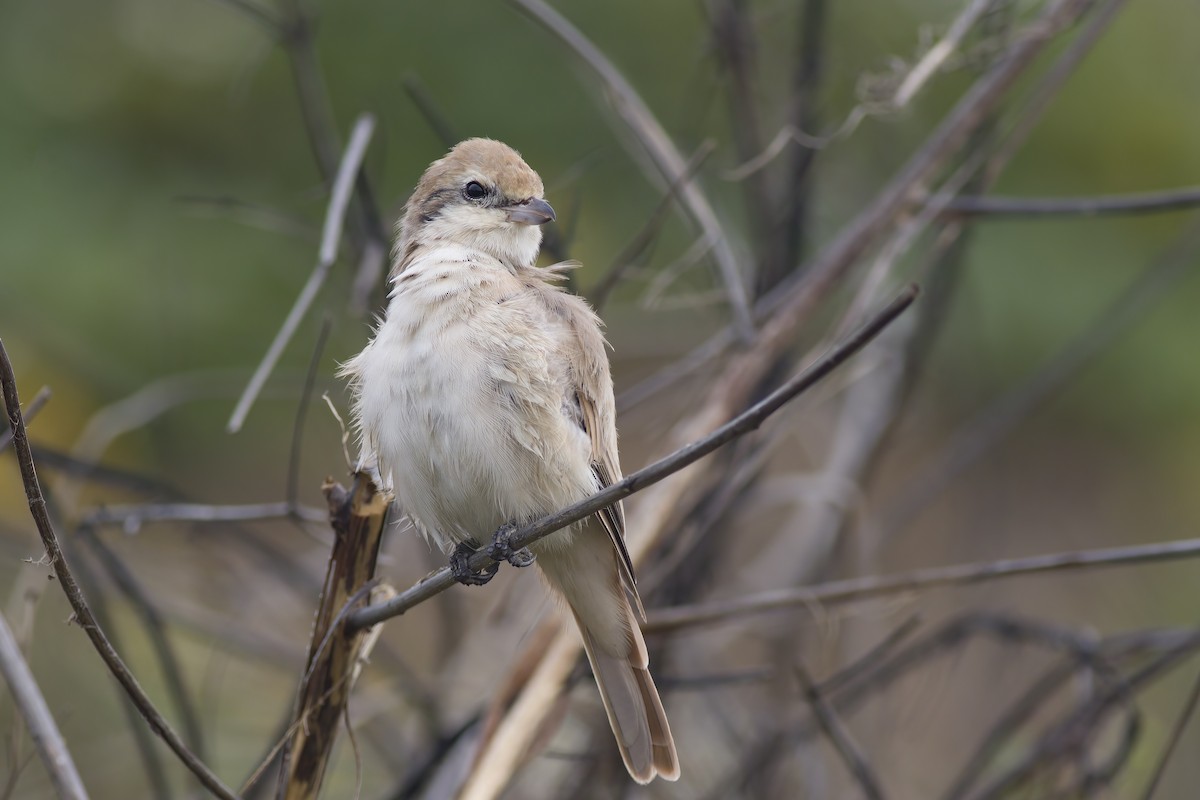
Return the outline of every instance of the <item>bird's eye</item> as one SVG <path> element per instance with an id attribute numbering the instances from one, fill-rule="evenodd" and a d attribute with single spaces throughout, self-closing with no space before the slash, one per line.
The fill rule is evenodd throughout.
<path id="1" fill-rule="evenodd" d="M 488 192 L 479 182 L 471 181 L 463 188 L 463 193 L 466 198 L 477 201 L 482 199 L 487 196 Z"/>

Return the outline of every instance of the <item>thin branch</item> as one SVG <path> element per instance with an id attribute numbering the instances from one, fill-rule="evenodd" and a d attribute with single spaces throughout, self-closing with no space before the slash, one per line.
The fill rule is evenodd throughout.
<path id="1" fill-rule="evenodd" d="M 988 9 L 995 0 L 972 0 L 949 26 L 943 38 L 926 52 L 905 74 L 903 78 L 888 97 L 861 101 L 848 112 L 832 133 L 819 136 L 805 132 L 812 129 L 811 123 L 792 121 L 782 127 L 767 146 L 725 173 L 726 180 L 742 181 L 762 170 L 784 152 L 793 143 L 809 150 L 819 150 L 852 134 L 864 120 L 870 117 L 897 113 L 906 107 L 927 84 L 941 66 L 958 48 L 962 38 Z M 812 14 L 818 22 L 825 9 L 806 8 L 805 15 Z"/>
<path id="2" fill-rule="evenodd" d="M 38 685 L 4 616 L 0 612 L 0 671 L 14 699 L 17 710 L 25 721 L 32 740 L 58 797 L 64 800 L 87 800 L 88 795 L 68 749 Z"/>
<path id="3" fill-rule="evenodd" d="M 818 687 L 823 694 L 829 694 L 857 680 L 863 675 L 874 668 L 882 661 L 883 657 L 895 649 L 899 643 L 916 631 L 920 624 L 920 616 L 913 614 L 880 641 L 835 674 L 820 682 Z"/>
<path id="4" fill-rule="evenodd" d="M 307 137 L 321 176 L 331 190 L 335 187 L 338 168 L 337 152 L 341 150 L 331 101 L 319 62 L 315 44 L 315 24 L 302 5 L 302 0 L 285 0 L 284 5 L 281 42 L 289 62 Z M 387 236 L 369 180 L 364 172 L 359 171 L 353 180 L 358 203 L 351 219 L 349 238 L 359 260 L 358 271 L 352 286 L 350 305 L 352 313 L 365 313 L 370 293 L 379 283 L 387 253 Z"/>
<path id="5" fill-rule="evenodd" d="M 198 758 L 203 760 L 207 759 L 200 719 L 185 683 L 182 666 L 167 634 L 167 624 L 159 610 L 125 563 L 88 527 L 80 526 L 79 537 L 97 556 L 100 563 L 138 615 L 157 658 L 167 691 L 173 699 L 191 748 Z"/>
<path id="6" fill-rule="evenodd" d="M 235 221 L 251 227 L 313 242 L 318 241 L 318 234 L 313 226 L 301 217 L 267 206 L 241 200 L 235 197 L 219 196 L 181 195 L 173 199 L 177 202 L 186 205 L 195 210 L 209 212 L 209 216 L 217 216 L 222 214 Z"/>
<path id="7" fill-rule="evenodd" d="M 1065 683 L 1080 670 L 1081 666 L 1075 658 L 1069 657 L 1061 663 L 1056 664 L 1033 682 L 1015 702 L 1011 704 L 991 727 L 943 796 L 948 800 L 959 800 L 963 798 L 1001 751 L 1002 747 L 1014 737 L 1034 715 L 1043 710 Z"/>
<path id="8" fill-rule="evenodd" d="M 905 527 L 953 480 L 963 474 L 992 447 L 1072 379 L 1129 328 L 1141 320 L 1168 291 L 1195 268 L 1195 258 L 1200 246 L 1200 222 L 1193 222 L 1171 246 L 1149 266 L 1074 339 L 1025 380 L 996 399 L 964 425 L 931 463 L 909 480 L 893 502 L 879 514 L 887 529 L 880 538 L 886 538 Z"/>
<path id="9" fill-rule="evenodd" d="M 290 509 L 299 509 L 299 475 L 303 437 L 303 431 L 313 389 L 323 353 L 332 325 L 331 319 L 327 314 L 322 322 L 313 351 L 298 405 L 293 427 L 286 482 L 286 502 Z"/>
<path id="10" fill-rule="evenodd" d="M 339 242 L 356 175 L 359 171 L 375 125 L 374 117 L 365 113 L 358 118 L 340 165 L 333 186 L 322 231 L 318 262 L 306 284 L 239 400 L 227 426 L 231 433 L 240 430 L 251 407 L 323 284 L 336 259 Z"/>
<path id="11" fill-rule="evenodd" d="M 1009 132 L 1006 140 L 992 157 L 992 162 L 1001 165 L 1008 163 L 1049 109 L 1062 88 L 1104 34 L 1128 0 L 1092 0 L 1089 4 L 1090 8 L 1087 23 L 1051 66 L 1040 78 L 1037 84 L 1031 91 L 1021 118 L 1017 120 Z"/>
<path id="12" fill-rule="evenodd" d="M 30 443 L 36 462 L 44 468 L 57 471 L 76 479 L 146 495 L 178 495 L 178 490 L 154 477 L 117 467 L 101 464 L 91 460 L 83 459 L 42 444 Z"/>
<path id="13" fill-rule="evenodd" d="M 836 675 L 826 681 L 825 685 L 838 682 L 837 692 L 825 691 L 835 709 L 844 716 L 858 708 L 873 694 L 877 695 L 930 659 L 956 648 L 978 636 L 994 637 L 1001 643 L 1031 644 L 1067 654 L 1078 664 L 1102 671 L 1111 672 L 1110 664 L 1119 659 L 1129 659 L 1176 649 L 1195 639 L 1198 631 L 1191 629 L 1175 629 L 1140 631 L 1111 636 L 1098 641 L 1088 630 L 1081 633 L 1018 617 L 968 614 L 950 621 L 937 630 L 880 662 L 852 682 L 839 682 Z M 732 780 L 727 779 L 707 796 L 714 799 L 728 796 L 740 782 L 753 772 L 763 770 L 777 754 L 820 733 L 810 719 L 806 719 L 788 731 L 772 733 L 750 746 L 756 754 L 752 763 L 746 764 Z M 1017 702 L 1028 702 L 1028 694 Z M 1041 710 L 1040 705 L 1029 713 Z"/>
<path id="14" fill-rule="evenodd" d="M 760 304 L 763 314 L 772 315 L 776 324 L 764 326 L 763 337 L 787 335 L 812 306 L 909 206 L 913 191 L 941 169 L 987 118 L 1024 71 L 1025 67 L 1050 44 L 1056 31 L 1090 8 L 1090 0 L 1058 0 L 1048 7 L 1004 57 L 972 86 L 898 173 L 851 223 L 815 258 L 805 271 L 789 278 L 765 296 Z"/>
<path id="15" fill-rule="evenodd" d="M 284 34 L 283 22 L 271 11 L 250 0 L 215 0 L 218 2 L 233 8 L 249 17 L 277 38 L 282 38 Z"/>
<path id="16" fill-rule="evenodd" d="M 406 93 L 440 142 L 448 149 L 454 146 L 461 138 L 443 110 L 434 99 L 426 85 L 415 72 L 408 72 L 402 79 L 402 84 Z"/>
<path id="17" fill-rule="evenodd" d="M 889 101 L 890 105 L 899 108 L 906 106 L 919 91 L 960 46 L 963 39 L 979 19 L 996 0 L 973 0 L 951 24 L 942 38 L 909 70 Z"/>
<path id="18" fill-rule="evenodd" d="M 690 181 L 716 147 L 713 139 L 706 139 L 697 149 L 689 159 L 682 174 L 669 187 L 656 208 L 652 211 L 643 227 L 616 257 L 608 269 L 587 295 L 594 308 L 599 312 L 627 270 L 649 249 L 661 230 L 671 206 L 685 182 Z"/>
<path id="19" fill-rule="evenodd" d="M 146 725 L 139 709 L 120 684 L 113 684 L 117 697 L 117 701 L 141 763 L 148 794 L 156 799 L 173 800 L 173 793 L 162 750 L 155 740 L 155 733 Z M 81 557 L 72 561 L 75 576 L 82 592 L 92 594 L 92 600 L 89 607 L 99 629 L 109 631 L 108 640 L 114 652 L 124 652 L 121 635 L 121 628 L 114 622 L 106 592 L 102 589 L 100 581 L 87 558 Z M 71 556 L 72 539 L 68 539 L 63 545 L 64 558 Z M 53 520 L 54 507 L 48 502 L 48 512 Z"/>
<path id="20" fill-rule="evenodd" d="M 824 70 L 826 43 L 827 0 L 805 0 L 799 16 L 800 29 L 796 49 L 796 59 L 789 117 L 792 126 L 798 130 L 812 130 L 818 125 L 817 98 Z M 777 275 L 765 274 L 759 284 L 760 293 L 774 286 L 801 261 L 809 235 L 809 220 L 810 198 L 813 189 L 812 168 L 816 158 L 816 148 L 801 146 L 795 150 L 789 169 L 778 220 L 781 229 L 774 234 L 781 240 L 778 264 L 782 271 Z"/>
<path id="21" fill-rule="evenodd" d="M 521 529 L 512 539 L 512 547 L 519 549 L 664 479 L 728 443 L 758 428 L 762 422 L 788 402 L 818 383 L 878 335 L 913 303 L 918 293 L 916 286 L 910 286 L 891 303 L 845 340 L 829 350 L 823 357 L 762 400 L 700 440 L 687 445 L 584 500 Z M 448 567 L 442 569 L 405 591 L 389 602 L 360 610 L 351 615 L 347 625 L 352 629 L 366 627 L 401 614 L 455 584 Z M 468 561 L 471 570 L 480 570 L 495 563 L 484 551 L 478 551 Z"/>
<path id="22" fill-rule="evenodd" d="M 302 0 L 284 0 L 281 43 L 287 55 L 298 97 L 298 102 L 308 140 L 321 176 L 328 186 L 333 187 L 337 171 L 337 151 L 341 149 L 327 86 L 318 62 L 315 46 L 314 21 L 310 19 L 302 5 Z"/>
<path id="23" fill-rule="evenodd" d="M 33 419 L 41 410 L 49 399 L 52 393 L 48 386 L 43 386 L 29 403 L 24 413 L 24 416 L 27 423 Z M 13 437 L 13 428 L 9 428 L 0 435 L 0 452 L 3 452 L 11 444 Z"/>
<path id="24" fill-rule="evenodd" d="M 1152 661 L 1121 680 L 1111 685 L 1093 699 L 1083 703 L 1072 713 L 1049 730 L 1006 772 L 974 796 L 974 800 L 997 800 L 1003 797 L 1010 797 L 1036 775 L 1039 766 L 1055 759 L 1077 747 L 1080 737 L 1100 729 L 1106 715 L 1119 703 L 1126 703 L 1134 694 L 1165 675 L 1200 648 L 1200 630 L 1193 630 L 1176 645 L 1167 649 Z M 1084 782 L 1093 777 L 1085 773 Z M 1079 792 L 1074 796 L 1085 796 L 1085 792 Z"/>
<path id="25" fill-rule="evenodd" d="M 1152 800 L 1155 793 L 1166 771 L 1167 766 L 1179 743 L 1187 726 L 1200 702 L 1200 673 L 1193 681 L 1191 689 L 1177 718 L 1151 778 L 1142 796 L 1142 800 Z"/>
<path id="26" fill-rule="evenodd" d="M 0 340 L 0 381 L 9 422 L 14 434 L 13 441 L 31 514 L 58 579 L 80 625 L 105 663 L 152 729 L 213 794 L 225 800 L 235 800 L 235 796 L 209 768 L 194 755 L 157 709 L 117 653 L 97 623 L 77 582 L 66 562 L 48 514 L 30 449 L 19 400 L 14 372 L 6 350 Z"/>
<path id="27" fill-rule="evenodd" d="M 662 126 L 633 87 L 601 50 L 556 10 L 541 0 L 508 0 L 556 36 L 594 71 L 610 94 L 616 111 L 636 136 L 657 168 L 669 183 L 677 182 L 685 170 L 685 161 Z M 680 192 L 681 202 L 693 220 L 713 244 L 713 254 L 727 293 L 734 319 L 733 325 L 740 338 L 747 341 L 752 337 L 754 323 L 745 282 L 728 237 L 707 198 L 696 182 L 687 181 Z"/>
<path id="28" fill-rule="evenodd" d="M 84 517 L 83 524 L 91 526 L 120 525 L 128 532 L 136 532 L 145 522 L 176 522 L 221 523 L 297 518 L 312 522 L 321 522 L 327 520 L 327 516 L 317 509 L 304 506 L 298 506 L 285 502 L 237 505 L 218 505 L 179 503 L 171 504 L 119 505 L 98 508 Z"/>
<path id="29" fill-rule="evenodd" d="M 755 93 L 755 34 L 745 0 L 711 0 L 703 6 L 707 12 L 711 36 L 720 62 L 728 75 L 729 122 L 739 162 L 747 160 L 762 149 L 762 135 Z M 772 250 L 771 233 L 774 204 L 768 177 L 764 172 L 754 172 L 743 182 L 744 198 L 751 238 L 760 248 L 758 270 L 759 274 L 772 264 L 776 255 Z M 761 280 L 760 275 L 754 275 L 755 285 Z"/>
<path id="30" fill-rule="evenodd" d="M 804 588 L 793 588 L 756 593 L 725 601 L 679 606 L 651 611 L 643 630 L 647 632 L 665 632 L 782 609 L 850 602 L 893 594 L 956 586 L 962 586 L 1023 575 L 1170 561 L 1200 557 L 1200 539 L 1184 539 L 1177 541 L 1143 545 L 1088 550 L 921 569 L 893 575 L 864 577 L 833 581 Z"/>
<path id="31" fill-rule="evenodd" d="M 1066 216 L 1132 215 L 1186 210 L 1200 206 L 1200 187 L 1192 186 L 1178 189 L 1139 193 L 1059 198 L 1029 198 L 986 196 L 960 196 L 947 200 L 941 216 L 981 216 L 989 218 L 1012 217 L 1055 218 Z"/>
<path id="32" fill-rule="evenodd" d="M 787 277 L 755 304 L 754 313 L 756 320 L 775 319 L 775 324 L 766 325 L 759 339 L 784 337 L 789 339 L 814 305 L 910 206 L 920 187 L 941 169 L 988 117 L 1033 60 L 1050 44 L 1056 33 L 1085 13 L 1091 6 L 1090 0 L 1054 0 L 1029 27 L 1007 54 L 974 83 L 910 159 L 853 220 L 842 228 L 836 238 L 805 264 L 803 269 Z M 725 351 L 735 341 L 734 332 L 727 327 L 693 350 L 689 355 L 626 391 L 618 399 L 618 407 L 626 409 L 675 383 Z"/>
<path id="33" fill-rule="evenodd" d="M 811 709 L 819 727 L 836 751 L 868 800 L 883 800 L 884 794 L 878 780 L 859 748 L 837 718 L 836 713 L 831 709 L 807 672 L 802 666 L 796 664 L 795 673 L 801 684 L 803 694 Z"/>

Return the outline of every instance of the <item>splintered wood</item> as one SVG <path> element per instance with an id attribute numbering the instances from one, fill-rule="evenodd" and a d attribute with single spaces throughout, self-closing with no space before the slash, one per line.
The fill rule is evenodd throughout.
<path id="1" fill-rule="evenodd" d="M 316 800 L 354 682 L 378 634 L 379 626 L 360 632 L 347 632 L 344 624 L 349 610 L 381 598 L 392 590 L 388 587 L 372 586 L 382 534 L 385 527 L 390 495 L 380 492 L 368 476 L 357 472 L 351 491 L 329 478 L 322 487 L 328 503 L 331 523 L 336 535 L 316 616 L 289 741 L 285 750 L 277 797 L 281 800 Z"/>

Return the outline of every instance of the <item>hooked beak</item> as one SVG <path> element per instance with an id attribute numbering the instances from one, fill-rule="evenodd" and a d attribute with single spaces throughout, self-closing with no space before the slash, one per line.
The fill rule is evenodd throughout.
<path id="1" fill-rule="evenodd" d="M 545 200 L 534 198 L 505 207 L 508 221 L 520 224 L 531 225 L 541 225 L 556 219 L 555 211 Z"/>

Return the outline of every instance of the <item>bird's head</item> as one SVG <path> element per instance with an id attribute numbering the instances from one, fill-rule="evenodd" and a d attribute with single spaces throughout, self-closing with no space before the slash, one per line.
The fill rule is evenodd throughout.
<path id="1" fill-rule="evenodd" d="M 511 147 L 491 139 L 474 138 L 458 143 L 447 155 L 431 164 L 422 177 L 408 202 L 402 221 L 398 246 L 401 265 L 408 249 L 447 241 L 482 250 L 513 266 L 533 266 L 542 240 L 541 225 L 556 218 L 552 207 L 543 199 L 544 189 L 540 178 Z"/>

